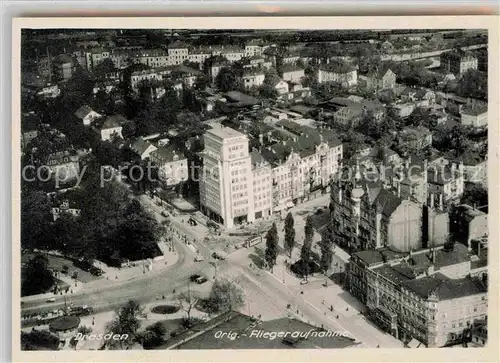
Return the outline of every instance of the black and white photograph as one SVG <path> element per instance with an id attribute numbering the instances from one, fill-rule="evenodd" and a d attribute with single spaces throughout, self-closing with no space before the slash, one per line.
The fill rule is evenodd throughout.
<path id="1" fill-rule="evenodd" d="M 378 348 L 484 348 L 497 342 L 488 342 L 488 28 L 400 28 L 360 29 L 292 29 L 262 29 L 126 28 L 92 28 L 90 21 L 88 28 L 21 28 L 20 40 L 19 254 L 19 318 L 20 351 L 96 351 L 289 349 L 330 350 Z"/>

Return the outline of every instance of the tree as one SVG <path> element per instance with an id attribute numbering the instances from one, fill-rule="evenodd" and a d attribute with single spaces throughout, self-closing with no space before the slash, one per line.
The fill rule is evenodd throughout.
<path id="1" fill-rule="evenodd" d="M 55 281 L 52 272 L 48 267 L 48 260 L 46 256 L 42 254 L 36 254 L 27 264 L 22 270 L 21 292 L 22 296 L 28 296 L 46 292 L 53 286 Z"/>
<path id="2" fill-rule="evenodd" d="M 183 308 L 187 315 L 187 319 L 191 321 L 191 312 L 194 307 L 198 301 L 199 297 L 193 293 L 189 290 L 190 291 L 179 293 L 178 298 L 179 303 Z"/>
<path id="3" fill-rule="evenodd" d="M 476 183 L 466 183 L 464 192 L 461 199 L 461 204 L 466 204 L 472 206 L 479 207 L 488 206 L 488 190 L 480 184 Z"/>
<path id="4" fill-rule="evenodd" d="M 451 152 L 457 157 L 462 154 L 470 148 L 472 143 L 467 136 L 467 129 L 462 125 L 455 125 L 450 129 L 445 126 L 440 126 L 435 130 L 435 134 L 433 140 L 433 146 L 439 150 L 443 152 Z"/>
<path id="5" fill-rule="evenodd" d="M 309 265 L 311 258 L 311 253 L 314 234 L 314 231 L 312 223 L 312 217 L 308 216 L 306 220 L 306 224 L 304 228 L 304 235 L 305 233 L 304 242 L 301 251 L 301 256 L 302 270 L 307 280 L 310 268 Z"/>
<path id="6" fill-rule="evenodd" d="M 328 270 L 330 269 L 333 259 L 332 241 L 326 239 L 322 239 L 322 241 L 320 244 L 321 257 L 320 258 L 320 265 L 326 276 Z"/>
<path id="7" fill-rule="evenodd" d="M 107 332 L 114 334 L 127 334 L 129 339 L 121 339 L 117 340 L 111 339 L 107 342 L 110 348 L 117 348 L 123 350 L 132 346 L 141 339 L 138 333 L 140 326 L 139 316 L 143 313 L 143 309 L 138 302 L 131 300 L 118 310 L 115 317 L 107 326 Z"/>
<path id="8" fill-rule="evenodd" d="M 93 75 L 98 79 L 105 79 L 107 74 L 108 74 L 112 73 L 116 71 L 116 68 L 113 62 L 110 58 L 105 58 L 102 62 L 95 66 L 93 70 Z"/>
<path id="9" fill-rule="evenodd" d="M 58 350 L 60 342 L 59 338 L 55 335 L 46 330 L 34 330 L 28 333 L 21 331 L 21 344 L 22 350 L 32 351 L 37 350 Z"/>
<path id="10" fill-rule="evenodd" d="M 225 67 L 219 71 L 216 77 L 216 84 L 220 91 L 225 92 L 237 90 L 239 87 L 239 82 L 237 76 L 231 68 Z"/>
<path id="11" fill-rule="evenodd" d="M 244 302 L 244 295 L 243 291 L 239 286 L 236 281 L 231 281 L 227 279 L 223 278 L 215 281 L 210 292 L 208 300 L 208 304 L 213 312 L 226 312 L 232 310 L 236 310 L 243 306 Z"/>
<path id="12" fill-rule="evenodd" d="M 156 322 L 154 325 L 147 326 L 143 334 L 142 340 L 142 344 L 145 349 L 150 349 L 158 346 L 164 342 L 164 337 L 167 332 L 166 328 L 162 322 Z"/>
<path id="13" fill-rule="evenodd" d="M 21 202 L 21 247 L 24 249 L 32 249 L 40 246 L 40 241 L 44 239 L 43 237 L 49 226 L 51 215 L 51 204 L 46 194 L 41 191 L 34 191 L 31 189 L 27 189 L 22 193 Z"/>
<path id="14" fill-rule="evenodd" d="M 284 242 L 286 250 L 289 252 L 289 256 L 291 259 L 292 255 L 292 252 L 296 242 L 295 239 L 295 234 L 296 236 L 294 225 L 294 220 L 293 216 L 291 212 L 289 212 L 285 220 L 285 227 L 284 225 L 285 231 Z"/>
<path id="15" fill-rule="evenodd" d="M 459 96 L 466 97 L 478 98 L 486 100 L 487 98 L 488 85 L 487 74 L 477 70 L 469 69 L 459 80 L 457 86 L 456 92 Z"/>
<path id="16" fill-rule="evenodd" d="M 278 253 L 278 233 L 276 223 L 273 223 L 272 227 L 269 230 L 266 235 L 266 241 L 265 260 L 268 267 L 272 270 L 275 265 L 276 265 L 276 261 Z"/>

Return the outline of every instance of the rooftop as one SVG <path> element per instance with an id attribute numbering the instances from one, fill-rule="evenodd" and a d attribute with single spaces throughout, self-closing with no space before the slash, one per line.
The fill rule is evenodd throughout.
<path id="1" fill-rule="evenodd" d="M 355 67 L 347 63 L 343 62 L 336 61 L 332 61 L 331 63 L 325 64 L 320 65 L 320 69 L 324 71 L 336 73 L 347 73 L 352 72 L 356 70 Z"/>
<path id="2" fill-rule="evenodd" d="M 226 98 L 233 102 L 238 103 L 242 105 L 255 105 L 259 103 L 259 100 L 256 98 L 243 93 L 238 91 L 230 91 L 225 94 Z"/>
<path id="3" fill-rule="evenodd" d="M 226 127 L 221 125 L 219 126 L 215 125 L 210 129 L 206 131 L 206 132 L 215 136 L 221 139 L 226 139 L 238 137 L 246 136 L 245 134 L 232 128 Z"/>
<path id="4" fill-rule="evenodd" d="M 461 111 L 462 115 L 463 114 L 474 116 L 478 116 L 487 113 L 488 109 L 487 104 L 483 105 L 472 105 L 464 106 Z"/>
<path id="5" fill-rule="evenodd" d="M 128 122 L 128 121 L 124 116 L 120 115 L 112 115 L 110 116 L 106 116 L 97 121 L 96 124 L 101 129 L 110 129 L 120 127 L 123 125 L 121 124 Z"/>
<path id="6" fill-rule="evenodd" d="M 168 146 L 170 147 L 160 147 L 151 153 L 151 156 L 163 162 L 170 162 L 175 161 L 181 159 L 185 159 L 185 155 L 174 147 L 172 146 Z"/>
<path id="7" fill-rule="evenodd" d="M 474 295 L 487 293 L 487 286 L 480 280 L 476 278 L 467 277 L 460 279 L 449 279 L 440 273 L 432 276 L 404 282 L 404 286 L 423 298 L 428 298 L 434 294 L 439 301 L 454 299 Z"/>
<path id="8" fill-rule="evenodd" d="M 93 111 L 88 105 L 84 105 L 77 109 L 74 114 L 77 118 L 82 119 L 86 117 L 87 115 Z"/>

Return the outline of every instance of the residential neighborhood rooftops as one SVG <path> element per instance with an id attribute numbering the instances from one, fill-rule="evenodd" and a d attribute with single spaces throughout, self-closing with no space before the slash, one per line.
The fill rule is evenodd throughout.
<path id="1" fill-rule="evenodd" d="M 87 115 L 93 111 L 88 105 L 83 105 L 75 111 L 74 115 L 78 118 L 81 119 L 85 118 Z"/>
<path id="2" fill-rule="evenodd" d="M 487 113 L 488 109 L 487 105 L 485 104 L 483 105 L 472 105 L 464 106 L 461 111 L 462 114 L 470 115 L 472 116 L 476 116 L 481 115 Z"/>
<path id="3" fill-rule="evenodd" d="M 104 130 L 105 129 L 110 129 L 114 128 L 121 127 L 123 123 L 127 123 L 128 121 L 124 116 L 120 115 L 113 115 L 109 116 L 106 116 L 101 118 L 96 121 L 96 127 L 97 127 Z"/>
<path id="4" fill-rule="evenodd" d="M 248 95 L 238 91 L 230 91 L 225 94 L 226 98 L 231 101 L 237 103 L 239 103 L 243 105 L 255 105 L 259 103 L 259 100 L 254 97 Z"/>
<path id="5" fill-rule="evenodd" d="M 355 71 L 356 69 L 355 67 L 345 62 L 336 61 L 332 61 L 332 62 L 325 64 L 320 65 L 320 69 L 324 71 L 335 73 L 347 73 Z"/>
<path id="6" fill-rule="evenodd" d="M 151 152 L 151 157 L 158 160 L 162 162 L 170 162 L 185 159 L 185 155 L 179 150 L 178 150 L 173 146 L 164 147 L 160 147 L 155 150 L 156 151 Z"/>

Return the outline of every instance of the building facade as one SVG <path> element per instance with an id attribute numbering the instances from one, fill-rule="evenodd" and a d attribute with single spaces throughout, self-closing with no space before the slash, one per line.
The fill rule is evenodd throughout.
<path id="1" fill-rule="evenodd" d="M 255 221 L 254 196 L 252 165 L 252 161 L 249 151 L 248 136 L 230 128 L 220 126 L 216 126 L 204 133 L 203 169 L 200 181 L 200 201 L 201 211 L 212 219 L 220 223 L 226 228 L 233 228 L 240 223 L 251 222 Z"/>
<path id="2" fill-rule="evenodd" d="M 461 51 L 454 51 L 442 53 L 440 57 L 440 63 L 441 67 L 445 72 L 455 74 L 453 75 L 461 76 L 470 69 L 475 70 L 478 68 L 478 59 L 472 53 Z"/>

